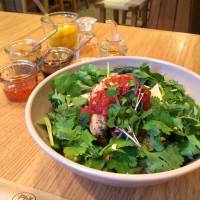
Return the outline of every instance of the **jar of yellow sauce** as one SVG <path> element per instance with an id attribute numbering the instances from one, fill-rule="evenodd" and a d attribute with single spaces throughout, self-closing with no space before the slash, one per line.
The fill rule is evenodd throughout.
<path id="1" fill-rule="evenodd" d="M 54 47 L 65 47 L 70 49 L 74 49 L 77 45 L 78 37 L 78 26 L 76 22 L 77 17 L 78 19 L 78 14 L 77 14 L 73 12 L 53 12 L 55 13 L 51 13 L 47 16 L 45 16 L 41 17 L 41 20 L 45 33 L 48 34 L 56 27 L 57 29 L 57 31 L 48 41 L 49 46 Z"/>

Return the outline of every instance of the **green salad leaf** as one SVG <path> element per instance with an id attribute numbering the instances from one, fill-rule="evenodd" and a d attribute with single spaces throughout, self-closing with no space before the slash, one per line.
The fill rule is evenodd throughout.
<path id="1" fill-rule="evenodd" d="M 147 166 L 145 170 L 149 173 L 161 172 L 170 170 L 175 169 L 182 165 L 184 161 L 184 159 L 180 154 L 178 147 L 174 145 L 168 145 L 167 148 L 160 152 L 151 152 L 145 151 L 146 159 L 146 164 Z"/>

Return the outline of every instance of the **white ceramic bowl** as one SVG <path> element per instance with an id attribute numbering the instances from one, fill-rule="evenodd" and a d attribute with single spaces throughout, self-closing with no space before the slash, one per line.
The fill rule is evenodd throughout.
<path id="1" fill-rule="evenodd" d="M 197 160 L 187 165 L 174 170 L 159 173 L 149 174 L 142 174 L 134 175 L 124 174 L 120 174 L 108 172 L 92 169 L 74 162 L 66 158 L 58 153 L 50 147 L 48 141 L 44 137 L 43 130 L 39 128 L 36 124 L 37 121 L 43 117 L 48 112 L 51 105 L 48 101 L 48 94 L 51 90 L 50 86 L 50 82 L 54 79 L 54 77 L 68 70 L 74 70 L 79 69 L 80 66 L 84 64 L 91 63 L 95 64 L 100 67 L 105 67 L 107 62 L 109 62 L 111 66 L 127 65 L 132 66 L 138 66 L 144 62 L 148 62 L 150 65 L 152 70 L 158 71 L 168 77 L 176 80 L 183 84 L 185 88 L 189 95 L 195 99 L 197 103 L 200 103 L 200 95 L 199 90 L 200 80 L 200 76 L 182 67 L 167 62 L 149 58 L 137 57 L 107 57 L 105 58 L 100 58 L 90 61 L 74 64 L 60 70 L 53 74 L 48 77 L 38 85 L 32 93 L 27 103 L 25 112 L 26 116 L 26 124 L 30 133 L 35 141 L 46 153 L 65 166 L 74 172 L 82 176 L 95 181 L 107 184 L 119 186 L 131 186 L 131 187 L 157 184 L 179 176 L 183 175 L 196 169 L 200 166 L 200 160 Z"/>

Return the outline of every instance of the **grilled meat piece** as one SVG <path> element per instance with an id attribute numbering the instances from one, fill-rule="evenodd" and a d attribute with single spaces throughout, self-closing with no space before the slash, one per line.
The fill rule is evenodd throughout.
<path id="1" fill-rule="evenodd" d="M 103 115 L 97 114 L 93 114 L 91 117 L 91 119 L 89 127 L 92 134 L 93 135 L 97 138 L 97 140 L 101 145 L 105 145 L 107 142 L 108 135 L 107 132 L 106 119 Z"/>

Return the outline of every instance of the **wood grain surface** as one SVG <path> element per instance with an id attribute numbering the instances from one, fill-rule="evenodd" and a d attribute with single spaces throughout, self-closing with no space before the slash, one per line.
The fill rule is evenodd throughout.
<path id="1" fill-rule="evenodd" d="M 76 175 L 44 153 L 35 143 L 26 129 L 24 113 L 25 107 L 25 103 L 14 103 L 7 100 L 2 90 L 0 90 L 0 177 L 4 178 L 8 180 L 55 194 L 70 200 L 88 199 L 89 200 L 119 200 L 129 199 L 140 200 L 200 200 L 200 190 L 199 186 L 200 182 L 200 169 L 193 172 L 185 176 L 175 179 L 163 184 L 153 186 L 136 188 L 124 188 L 108 186 L 93 182 Z M 119 31 L 126 41 L 128 48 L 128 55 L 151 57 L 169 61 L 183 66 L 200 74 L 200 36 L 196 35 L 154 30 L 120 26 Z M 6 60 L 3 54 L 3 47 L 9 42 L 13 40 L 20 39 L 32 36 L 36 38 L 41 36 L 42 30 L 40 23 L 40 16 L 23 14 L 0 12 L 0 64 Z M 99 23 L 95 27 L 95 31 L 97 35 L 97 40 L 100 41 L 105 37 L 108 27 L 104 24 Z"/>

